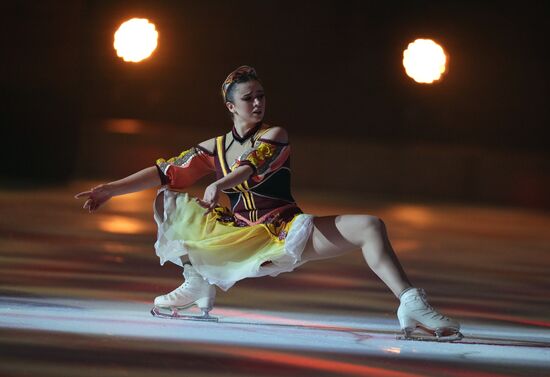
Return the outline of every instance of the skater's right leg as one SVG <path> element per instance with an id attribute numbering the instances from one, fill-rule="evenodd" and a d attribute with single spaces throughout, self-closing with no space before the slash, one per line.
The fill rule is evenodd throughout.
<path id="1" fill-rule="evenodd" d="M 191 264 L 185 264 L 183 273 L 185 280 L 183 284 L 168 294 L 156 297 L 154 301 L 155 308 L 153 310 L 161 308 L 172 310 L 173 314 L 177 313 L 177 309 L 185 309 L 196 305 L 203 311 L 203 315 L 207 317 L 209 312 L 213 307 L 216 293 L 215 287 L 207 282 L 194 268 Z"/>

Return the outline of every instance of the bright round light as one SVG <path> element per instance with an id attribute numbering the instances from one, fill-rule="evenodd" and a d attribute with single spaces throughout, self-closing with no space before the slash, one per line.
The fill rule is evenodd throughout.
<path id="1" fill-rule="evenodd" d="M 114 36 L 114 47 L 117 52 L 117 55 L 127 62 L 139 62 L 150 56 L 157 47 L 158 33 L 155 28 L 154 24 L 150 23 L 147 19 L 133 18 L 121 24 Z"/>
<path id="2" fill-rule="evenodd" d="M 447 59 L 443 48 L 432 40 L 428 39 L 418 39 L 409 44 L 407 49 L 403 52 L 403 65 L 408 76 L 419 83 L 432 83 L 437 80 L 439 80 L 446 69 L 446 63 Z"/>

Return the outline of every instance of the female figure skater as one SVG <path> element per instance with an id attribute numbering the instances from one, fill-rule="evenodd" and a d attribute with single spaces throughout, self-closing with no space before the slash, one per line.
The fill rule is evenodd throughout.
<path id="1" fill-rule="evenodd" d="M 203 142 L 168 160 L 160 159 L 152 166 L 120 180 L 98 186 L 75 196 L 86 199 L 84 207 L 93 213 L 112 197 L 162 185 L 154 202 L 155 219 L 158 225 L 158 238 L 154 248 L 163 265 L 167 260 L 184 267 L 185 282 L 170 293 L 157 297 L 154 302 L 153 314 L 163 315 L 159 309 L 172 309 L 172 315 L 177 317 L 177 310 L 197 305 L 203 312 L 203 319 L 211 319 L 207 313 L 212 309 L 216 292 L 214 284 L 225 291 L 241 279 L 288 272 L 309 261 L 332 258 L 360 248 L 368 265 L 401 302 L 397 314 L 405 338 L 413 338 L 412 331 L 419 327 L 440 340 L 460 340 L 459 323 L 435 311 L 429 304 L 423 290 L 412 287 L 399 262 L 388 239 L 384 223 L 378 217 L 367 215 L 346 215 L 318 217 L 302 213 L 290 193 L 290 148 L 286 131 L 280 127 L 273 127 L 263 123 L 266 101 L 263 87 L 252 67 L 242 66 L 230 74 L 222 85 L 223 100 L 233 119 L 233 127 L 230 132 Z M 206 188 L 202 199 L 189 197 L 183 190 L 201 177 L 215 171 L 217 179 Z M 229 195 L 231 210 L 218 206 L 218 199 L 221 192 Z"/>

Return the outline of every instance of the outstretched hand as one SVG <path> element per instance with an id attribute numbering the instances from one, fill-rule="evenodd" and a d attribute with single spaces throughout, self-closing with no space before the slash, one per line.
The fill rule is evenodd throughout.
<path id="1" fill-rule="evenodd" d="M 98 209 L 113 196 L 111 191 L 106 184 L 102 184 L 91 189 L 87 191 L 81 192 L 75 195 L 75 199 L 86 198 L 83 208 L 88 210 L 91 213 Z"/>
<path id="2" fill-rule="evenodd" d="M 205 216 L 212 211 L 218 206 L 218 201 L 220 193 L 220 190 L 216 183 L 211 183 L 205 190 L 202 200 L 197 198 L 198 204 L 208 210 L 204 214 Z"/>

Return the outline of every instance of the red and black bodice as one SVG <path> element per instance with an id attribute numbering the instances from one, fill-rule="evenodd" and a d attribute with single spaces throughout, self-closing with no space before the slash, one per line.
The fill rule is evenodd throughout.
<path id="1" fill-rule="evenodd" d="M 244 165 L 250 166 L 253 171 L 250 177 L 242 183 L 232 188 L 223 191 L 229 198 L 231 205 L 231 212 L 228 216 L 234 216 L 235 225 L 245 226 L 260 223 L 270 223 L 289 222 L 296 215 L 302 213 L 292 196 L 290 188 L 291 173 L 290 164 L 290 145 L 261 137 L 269 130 L 260 124 L 241 138 L 234 128 L 231 134 L 216 137 L 215 150 L 211 152 L 200 146 L 194 147 L 169 160 L 160 159 L 156 161 L 164 184 L 168 184 L 171 189 L 180 190 L 191 185 L 202 176 L 215 171 L 217 180 L 224 177 L 239 166 Z"/>

